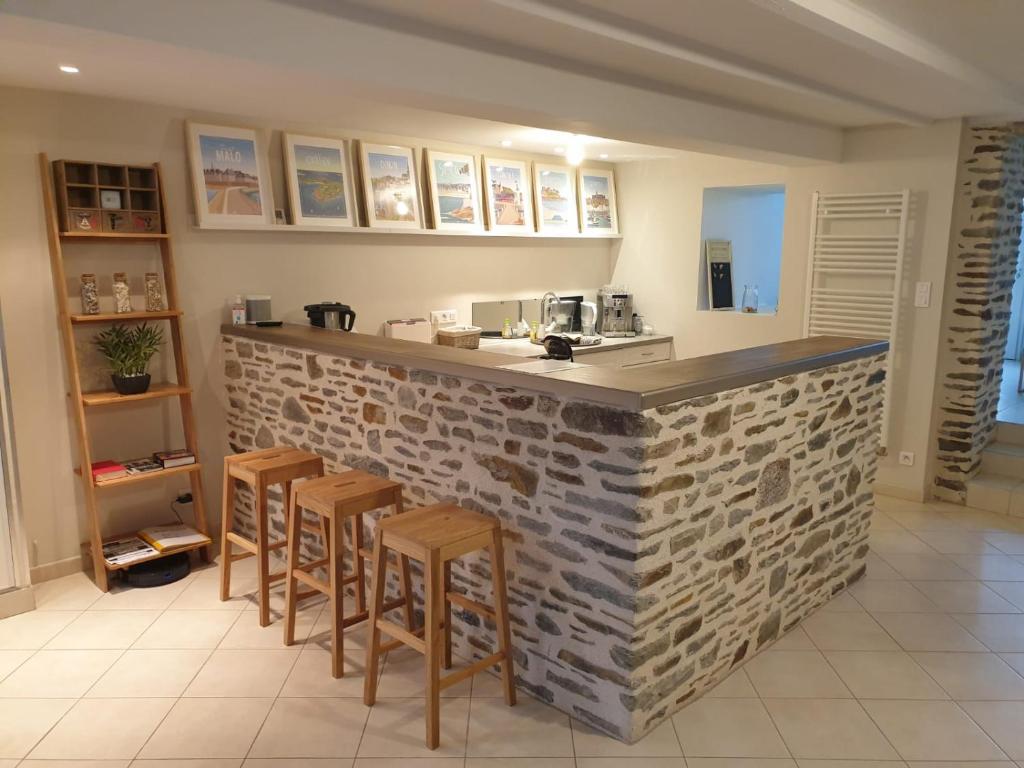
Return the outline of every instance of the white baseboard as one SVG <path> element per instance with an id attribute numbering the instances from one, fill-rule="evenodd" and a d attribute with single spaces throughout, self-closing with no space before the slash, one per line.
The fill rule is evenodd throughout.
<path id="1" fill-rule="evenodd" d="M 36 566 L 30 569 L 30 575 L 31 583 L 36 584 L 76 573 L 83 570 L 83 563 L 81 555 Z"/>
<path id="2" fill-rule="evenodd" d="M 911 501 L 922 503 L 926 500 L 924 493 L 919 490 L 910 489 L 902 486 L 891 485 L 875 482 L 873 486 L 874 492 L 878 494 Z"/>
<path id="3" fill-rule="evenodd" d="M 22 613 L 34 610 L 35 605 L 33 589 L 29 586 L 14 589 L 0 594 L 0 619 L 2 619 Z"/>

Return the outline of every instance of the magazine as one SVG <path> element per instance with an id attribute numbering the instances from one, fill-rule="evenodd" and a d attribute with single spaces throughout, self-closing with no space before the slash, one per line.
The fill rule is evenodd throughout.
<path id="1" fill-rule="evenodd" d="M 128 536 L 108 541 L 103 543 L 103 555 L 106 562 L 112 565 L 125 565 L 154 556 L 159 552 L 137 536 Z"/>
<path id="2" fill-rule="evenodd" d="M 210 538 L 191 527 L 180 523 L 149 527 L 139 531 L 138 536 L 158 551 L 165 552 L 192 545 L 210 543 Z"/>

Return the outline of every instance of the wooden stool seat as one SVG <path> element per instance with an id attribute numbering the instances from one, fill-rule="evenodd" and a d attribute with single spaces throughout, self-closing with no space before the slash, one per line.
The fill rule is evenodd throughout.
<path id="1" fill-rule="evenodd" d="M 369 612 L 371 635 L 368 645 L 364 685 L 364 704 L 375 704 L 380 654 L 402 643 L 424 654 L 426 665 L 426 743 L 429 749 L 437 749 L 440 734 L 439 715 L 440 691 L 500 663 L 505 701 L 510 706 L 516 704 L 501 529 L 499 520 L 449 504 L 442 503 L 411 511 L 400 516 L 380 521 L 376 527 L 373 552 L 373 593 Z M 412 557 L 424 563 L 424 626 L 418 631 L 402 628 L 381 616 L 388 606 L 382 601 L 387 551 L 394 550 L 404 558 Z M 498 650 L 456 672 L 440 677 L 440 667 L 451 668 L 451 607 L 452 603 L 496 623 Z M 490 550 L 494 604 L 493 609 L 451 589 L 451 560 L 481 549 Z M 381 631 L 395 639 L 381 644 Z"/>
<path id="2" fill-rule="evenodd" d="M 269 486 L 279 484 L 283 485 L 283 497 L 286 506 L 291 493 L 292 482 L 302 478 L 323 476 L 323 459 L 318 455 L 287 446 L 278 446 L 224 457 L 222 525 L 221 529 L 220 598 L 223 602 L 230 597 L 231 566 L 234 561 L 256 556 L 259 561 L 257 569 L 260 626 L 266 626 L 270 624 L 269 597 L 271 583 L 285 578 L 285 571 L 271 573 L 269 569 L 269 552 L 287 547 L 287 540 L 270 542 L 267 502 Z M 251 486 L 255 495 L 256 540 L 233 531 L 235 487 L 236 480 Z M 326 539 L 326 531 L 320 529 L 319 533 Z M 234 546 L 242 551 L 235 553 Z"/>
<path id="3" fill-rule="evenodd" d="M 320 592 L 329 597 L 332 622 L 332 673 L 335 678 L 343 677 L 343 629 L 367 619 L 365 564 L 371 553 L 364 547 L 363 513 L 392 505 L 399 517 L 403 511 L 402 484 L 359 470 L 320 477 L 294 486 L 288 501 L 288 554 L 286 572 L 286 601 L 284 635 L 284 645 L 293 645 L 297 601 Z M 404 606 L 406 626 L 412 632 L 413 618 L 408 557 L 399 558 L 401 596 L 385 603 L 385 611 Z M 300 562 L 300 540 L 301 530 L 323 530 L 327 557 L 310 562 Z M 353 574 L 345 575 L 343 566 L 345 554 L 344 529 L 346 520 L 351 521 Z M 356 612 L 346 616 L 344 612 L 344 586 L 355 583 Z M 320 517 L 320 528 L 303 522 L 303 510 Z M 328 576 L 326 580 L 317 577 L 312 571 L 326 567 Z M 314 591 L 303 593 L 297 591 L 296 582 L 304 584 Z"/>

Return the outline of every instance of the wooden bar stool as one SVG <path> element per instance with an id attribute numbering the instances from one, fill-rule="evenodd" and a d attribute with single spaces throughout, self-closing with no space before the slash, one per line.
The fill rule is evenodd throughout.
<path id="1" fill-rule="evenodd" d="M 288 510 L 288 537 L 284 645 L 293 645 L 297 602 L 307 596 L 321 592 L 329 597 L 331 614 L 332 674 L 335 678 L 343 677 L 343 629 L 367 619 L 365 564 L 372 554 L 364 545 L 363 513 L 393 505 L 396 515 L 403 512 L 402 485 L 363 471 L 353 470 L 298 484 L 292 488 Z M 326 531 L 327 558 L 300 564 L 300 537 L 303 526 L 303 509 L 320 517 L 320 530 Z M 383 611 L 404 606 L 407 629 L 412 632 L 414 622 L 408 557 L 400 556 L 398 565 L 400 576 L 401 596 L 384 604 Z M 353 573 L 345 577 L 343 570 L 345 552 L 344 529 L 346 520 L 351 522 Z M 356 613 L 344 616 L 344 586 L 355 582 Z M 323 566 L 328 569 L 328 581 L 322 581 L 311 572 Z M 308 585 L 314 591 L 298 593 L 296 581 Z"/>
<path id="2" fill-rule="evenodd" d="M 404 643 L 424 654 L 426 665 L 426 743 L 429 749 L 438 748 L 440 731 L 439 710 L 441 691 L 497 663 L 501 664 L 505 702 L 512 707 L 516 698 L 512 665 L 510 628 L 508 618 L 504 562 L 500 523 L 495 519 L 442 502 L 378 522 L 375 533 L 373 555 L 373 591 L 369 614 L 371 637 L 368 645 L 364 687 L 364 703 L 370 707 L 376 702 L 378 661 L 381 653 Z M 411 632 L 382 617 L 385 565 L 388 549 L 424 563 L 425 622 L 418 632 Z M 498 651 L 454 673 L 440 677 L 440 667 L 451 668 L 451 607 L 452 603 L 496 622 Z M 490 549 L 494 609 L 450 590 L 450 561 L 480 549 Z M 395 639 L 382 645 L 380 637 L 382 630 Z"/>
<path id="3" fill-rule="evenodd" d="M 292 481 L 302 478 L 322 476 L 324 471 L 322 457 L 298 449 L 282 446 L 224 457 L 222 526 L 221 531 L 220 599 L 225 602 L 230 596 L 231 565 L 235 561 L 254 556 L 258 557 L 258 593 L 260 626 L 266 626 L 270 624 L 269 593 L 271 583 L 284 578 L 284 571 L 271 574 L 269 570 L 269 551 L 286 547 L 287 539 L 270 543 L 267 501 L 268 486 L 282 483 L 285 505 L 290 497 Z M 252 540 L 233 531 L 235 486 L 236 478 L 252 487 L 255 495 L 256 540 Z M 234 554 L 232 544 L 241 548 L 242 552 Z"/>

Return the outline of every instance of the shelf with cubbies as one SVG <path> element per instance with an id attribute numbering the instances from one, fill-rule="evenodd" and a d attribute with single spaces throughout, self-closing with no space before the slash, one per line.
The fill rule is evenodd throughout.
<path id="1" fill-rule="evenodd" d="M 89 525 L 89 540 L 82 545 L 90 554 L 97 585 L 105 591 L 109 589 L 109 574 L 125 566 L 108 564 L 103 555 L 103 544 L 112 538 L 102 534 L 98 493 L 104 491 L 185 476 L 191 483 L 195 529 L 208 536 L 191 389 L 186 361 L 171 238 L 163 229 L 166 210 L 159 165 L 142 166 L 60 160 L 51 164 L 44 153 L 40 157 L 51 266 L 74 417 L 76 422 L 80 466 L 74 468 L 81 479 Z M 196 457 L 196 463 L 100 482 L 94 480 L 91 469 L 93 463 L 87 410 L 98 420 L 113 407 L 164 401 L 177 398 L 186 448 Z M 122 395 L 113 390 L 83 391 L 79 356 L 74 335 L 75 328 L 93 328 L 102 324 L 153 322 L 169 323 L 169 344 L 173 353 L 176 381 L 152 384 L 144 394 Z M 76 259 L 126 244 L 146 244 L 158 248 L 167 309 L 118 313 L 73 312 L 67 293 L 65 262 L 73 253 Z M 185 549 L 198 549 L 203 560 L 210 560 L 209 544 Z M 148 558 L 154 559 L 185 551 L 178 549 Z"/>

